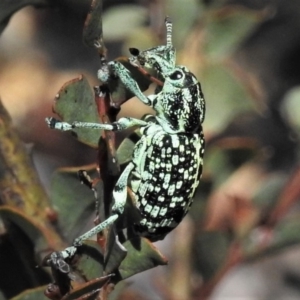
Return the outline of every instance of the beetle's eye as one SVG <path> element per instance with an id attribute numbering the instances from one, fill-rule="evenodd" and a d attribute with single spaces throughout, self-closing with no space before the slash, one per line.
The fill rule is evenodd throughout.
<path id="1" fill-rule="evenodd" d="M 130 54 L 134 56 L 138 56 L 140 54 L 140 50 L 136 48 L 129 48 L 129 50 Z"/>
<path id="2" fill-rule="evenodd" d="M 177 80 L 182 78 L 183 76 L 182 72 L 178 71 L 176 71 L 170 75 L 169 78 L 173 80 Z"/>
<path id="3" fill-rule="evenodd" d="M 129 48 L 129 52 L 134 56 L 138 56 L 140 52 L 139 49 L 135 48 Z"/>

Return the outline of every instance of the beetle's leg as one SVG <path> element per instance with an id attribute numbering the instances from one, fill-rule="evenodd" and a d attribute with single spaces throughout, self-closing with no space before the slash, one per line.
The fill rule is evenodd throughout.
<path id="1" fill-rule="evenodd" d="M 126 202 L 127 196 L 127 191 L 128 179 L 131 172 L 134 168 L 134 163 L 130 162 L 126 167 L 124 171 L 123 171 L 116 184 L 113 191 L 113 197 L 115 202 L 112 208 L 113 213 L 118 212 L 116 213 L 121 214 L 123 213 Z"/>
<path id="2" fill-rule="evenodd" d="M 113 61 L 109 63 L 110 66 L 114 72 L 120 79 L 127 89 L 129 90 L 145 104 L 147 105 L 151 105 L 151 103 L 152 103 L 148 97 L 144 95 L 142 91 L 140 89 L 137 83 L 132 77 L 132 73 L 119 62 L 117 61 Z"/>
<path id="3" fill-rule="evenodd" d="M 113 196 L 115 203 L 112 208 L 113 213 L 110 217 L 79 237 L 74 240 L 73 245 L 60 252 L 64 259 L 71 257 L 76 253 L 76 247 L 80 246 L 84 240 L 88 239 L 102 231 L 114 223 L 118 219 L 119 215 L 123 213 L 126 202 L 127 196 L 127 184 L 129 176 L 135 165 L 131 162 L 127 166 L 123 172 L 117 182 L 113 191 Z"/>
<path id="4" fill-rule="evenodd" d="M 107 219 L 91 229 L 87 232 L 83 234 L 74 240 L 73 245 L 76 247 L 82 245 L 82 243 L 83 241 L 88 239 L 102 231 L 114 223 L 118 217 L 118 214 L 113 214 Z"/>
<path id="5" fill-rule="evenodd" d="M 128 89 L 145 104 L 151 106 L 152 106 L 155 101 L 156 95 L 146 96 L 143 94 L 139 87 L 137 83 L 132 77 L 130 71 L 127 69 L 120 63 L 116 61 L 114 61 L 109 63 L 112 68 L 116 74 L 120 79 L 126 87 Z"/>
<path id="6" fill-rule="evenodd" d="M 101 129 L 111 131 L 119 131 L 135 126 L 146 126 L 148 123 L 142 120 L 137 119 L 128 117 L 124 117 L 119 119 L 119 121 L 114 122 L 111 124 L 90 123 L 88 122 L 80 122 L 76 121 L 71 124 L 66 122 L 62 122 L 56 119 L 51 117 L 52 118 L 46 118 L 45 120 L 49 127 L 49 128 L 63 131 L 67 131 L 72 130 L 76 128 L 80 128 Z"/>
<path id="7" fill-rule="evenodd" d="M 135 165 L 131 162 L 127 166 L 119 178 L 114 188 L 113 192 L 113 196 L 115 203 L 112 208 L 113 214 L 107 219 L 76 239 L 73 244 L 75 247 L 81 245 L 83 241 L 90 238 L 103 230 L 111 225 L 115 222 L 119 215 L 123 213 L 126 202 L 127 196 L 127 184 L 129 176 Z"/>

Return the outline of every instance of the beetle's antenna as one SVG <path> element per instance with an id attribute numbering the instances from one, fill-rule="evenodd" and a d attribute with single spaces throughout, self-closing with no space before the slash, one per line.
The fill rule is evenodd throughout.
<path id="1" fill-rule="evenodd" d="M 172 23 L 169 17 L 167 16 L 165 20 L 166 30 L 166 43 L 167 47 L 171 47 L 173 46 L 172 43 Z"/>

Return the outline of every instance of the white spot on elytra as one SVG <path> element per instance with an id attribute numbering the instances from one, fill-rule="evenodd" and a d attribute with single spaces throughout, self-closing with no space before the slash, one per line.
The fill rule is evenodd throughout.
<path id="1" fill-rule="evenodd" d="M 178 155 L 174 155 L 172 158 L 172 163 L 175 165 L 177 165 L 179 161 L 179 159 Z"/>
<path id="2" fill-rule="evenodd" d="M 147 191 L 148 187 L 148 183 L 142 183 L 139 188 L 139 194 L 143 197 L 144 197 Z"/>
<path id="3" fill-rule="evenodd" d="M 152 210 L 152 206 L 148 204 L 146 205 L 144 210 L 148 213 Z"/>
<path id="4" fill-rule="evenodd" d="M 172 222 L 172 221 L 168 219 L 164 219 L 160 224 L 162 227 L 169 226 Z"/>
<path id="5" fill-rule="evenodd" d="M 174 202 L 176 201 L 172 201 L 169 205 L 170 208 L 174 208 L 176 203 Z"/>
<path id="6" fill-rule="evenodd" d="M 182 181 L 178 181 L 176 184 L 176 189 L 180 189 L 183 183 Z"/>
<path id="7" fill-rule="evenodd" d="M 172 144 L 174 148 L 175 148 L 179 147 L 179 140 L 178 136 L 174 135 L 172 135 Z"/>
<path id="8" fill-rule="evenodd" d="M 154 190 L 154 186 L 153 185 L 149 185 L 148 191 L 151 192 Z"/>
<path id="9" fill-rule="evenodd" d="M 154 217 L 156 217 L 157 216 L 160 209 L 159 206 L 154 206 L 151 212 L 151 216 Z"/>
<path id="10" fill-rule="evenodd" d="M 166 214 L 167 210 L 167 208 L 161 208 L 159 212 L 160 217 L 161 216 L 164 216 Z"/>
<path id="11" fill-rule="evenodd" d="M 159 196 L 158 199 L 159 202 L 162 202 L 166 199 L 162 196 Z"/>
<path id="12" fill-rule="evenodd" d="M 170 174 L 166 174 L 164 179 L 164 183 L 168 184 L 170 182 L 171 176 Z"/>
<path id="13" fill-rule="evenodd" d="M 175 184 L 171 184 L 173 185 L 170 185 L 168 191 L 168 195 L 173 195 L 175 190 Z"/>
<path id="14" fill-rule="evenodd" d="M 155 192 L 158 192 L 162 189 L 158 186 L 157 186 L 154 188 Z"/>
<path id="15" fill-rule="evenodd" d="M 141 203 L 143 206 L 147 205 L 147 200 L 144 198 L 143 197 Z"/>
<path id="16" fill-rule="evenodd" d="M 154 162 L 151 161 L 149 165 L 149 169 L 150 171 L 154 171 L 155 167 L 155 166 Z"/>

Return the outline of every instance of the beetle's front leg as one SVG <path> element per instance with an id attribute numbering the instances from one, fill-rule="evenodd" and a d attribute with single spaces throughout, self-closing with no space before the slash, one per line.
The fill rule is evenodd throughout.
<path id="1" fill-rule="evenodd" d="M 142 120 L 137 119 L 128 117 L 125 117 L 121 118 L 117 121 L 110 124 L 91 123 L 89 122 L 80 122 L 76 121 L 70 124 L 70 123 L 60 121 L 54 118 L 50 117 L 51 118 L 46 118 L 45 120 L 49 128 L 63 131 L 67 131 L 72 130 L 76 128 L 82 128 L 99 129 L 111 131 L 120 131 L 135 126 L 146 126 L 148 123 Z"/>
<path id="2" fill-rule="evenodd" d="M 116 61 L 113 61 L 109 63 L 109 64 L 116 76 L 118 76 L 127 89 L 129 90 L 145 104 L 151 106 L 152 106 L 152 102 L 151 99 L 144 95 L 140 89 L 137 83 L 132 77 L 131 72 L 120 63 Z"/>

